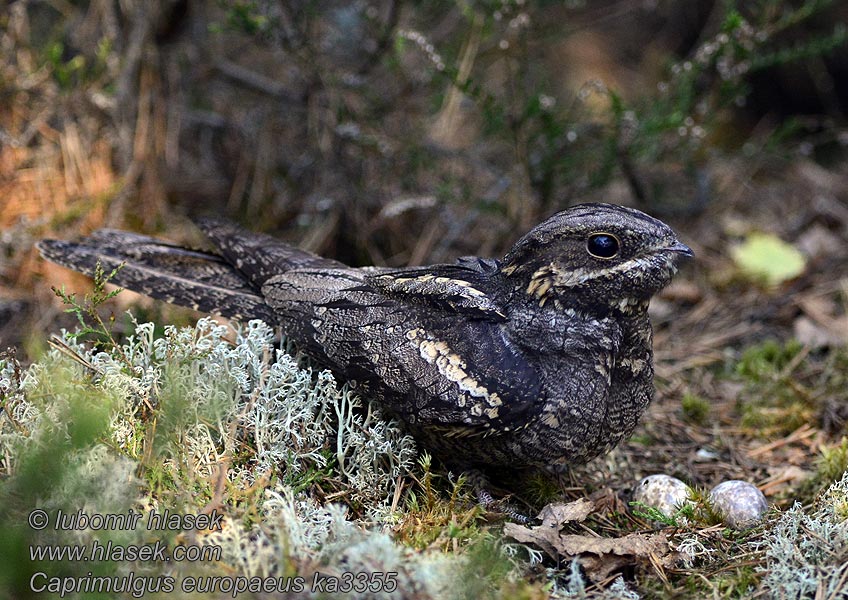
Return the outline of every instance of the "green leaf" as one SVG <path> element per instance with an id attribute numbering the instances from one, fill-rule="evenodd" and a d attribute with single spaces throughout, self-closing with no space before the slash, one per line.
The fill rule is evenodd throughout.
<path id="1" fill-rule="evenodd" d="M 750 278 L 761 281 L 770 286 L 774 286 L 798 276 L 804 271 L 806 263 L 805 257 L 794 247 L 772 234 L 754 232 L 748 235 L 746 240 L 741 244 L 731 248 L 731 257 L 741 271 Z"/>

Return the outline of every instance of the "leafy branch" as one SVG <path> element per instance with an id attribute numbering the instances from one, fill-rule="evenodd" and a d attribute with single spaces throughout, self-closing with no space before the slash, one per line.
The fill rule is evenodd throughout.
<path id="1" fill-rule="evenodd" d="M 128 364 L 128 361 L 120 345 L 116 341 L 113 333 L 115 322 L 115 314 L 111 314 L 106 322 L 100 314 L 98 308 L 118 295 L 124 289 L 119 287 L 108 291 L 105 286 L 112 281 L 119 271 L 125 266 L 123 262 L 110 272 L 106 273 L 100 260 L 95 265 L 93 277 L 94 286 L 91 293 L 86 294 L 80 302 L 76 294 L 66 292 L 64 288 L 51 287 L 52 291 L 68 306 L 64 312 L 74 314 L 80 325 L 79 329 L 69 334 L 70 338 L 76 340 L 85 336 L 94 336 L 96 344 L 100 344 L 110 350 L 114 349 L 120 353 Z"/>

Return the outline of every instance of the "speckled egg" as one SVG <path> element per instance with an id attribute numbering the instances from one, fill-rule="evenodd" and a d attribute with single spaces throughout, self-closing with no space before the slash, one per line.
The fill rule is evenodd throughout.
<path id="1" fill-rule="evenodd" d="M 767 502 L 762 492 L 754 485 L 745 481 L 737 480 L 723 481 L 713 488 L 709 496 L 711 504 L 717 513 L 721 515 L 724 523 L 731 528 L 739 530 L 752 527 L 760 521 L 768 508 Z"/>
<path id="2" fill-rule="evenodd" d="M 674 516 L 679 507 L 688 501 L 691 489 L 682 481 L 674 477 L 663 474 L 656 474 L 645 477 L 641 480 L 634 491 L 633 500 L 658 510 L 668 517 Z"/>

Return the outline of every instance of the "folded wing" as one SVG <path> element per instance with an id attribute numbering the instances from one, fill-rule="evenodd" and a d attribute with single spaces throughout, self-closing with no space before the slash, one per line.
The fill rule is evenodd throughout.
<path id="1" fill-rule="evenodd" d="M 295 269 L 269 279 L 262 289 L 267 301 L 280 316 L 287 334 L 317 359 L 346 378 L 361 383 L 409 423 L 423 425 L 472 425 L 484 430 L 503 429 L 505 423 L 522 421 L 517 415 L 528 410 L 539 399 L 540 379 L 519 348 L 509 338 L 503 325 L 505 318 L 495 299 L 488 294 L 484 274 L 466 271 L 456 265 L 438 265 L 416 269 Z"/>

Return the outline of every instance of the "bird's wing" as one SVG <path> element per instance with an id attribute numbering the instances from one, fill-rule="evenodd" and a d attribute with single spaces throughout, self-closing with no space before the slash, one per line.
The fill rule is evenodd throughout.
<path id="1" fill-rule="evenodd" d="M 440 265 L 431 272 L 434 278 L 412 283 L 398 280 L 410 275 L 420 279 L 426 276 L 426 268 L 400 271 L 357 269 L 296 269 L 268 279 L 262 289 L 267 301 L 278 313 L 287 335 L 312 355 L 345 378 L 364 383 L 375 396 L 411 424 L 461 425 L 503 429 L 505 424 L 523 421 L 519 416 L 539 401 L 539 377 L 520 349 L 509 338 L 497 305 L 478 286 L 482 278 L 473 285 L 484 295 L 468 294 L 469 286 L 458 284 Z"/>
<path id="2" fill-rule="evenodd" d="M 388 296 L 409 304 L 429 306 L 470 317 L 501 321 L 506 319 L 505 312 L 495 294 L 490 291 L 493 272 L 484 261 L 473 263 L 467 259 L 462 259 L 466 262 L 402 269 L 385 269 L 369 274 L 365 279 L 373 288 Z"/>
<path id="3" fill-rule="evenodd" d="M 93 277 L 99 261 L 106 272 L 121 267 L 110 281 L 115 284 L 152 297 L 198 310 L 238 319 L 261 319 L 271 323 L 276 323 L 276 316 L 259 292 L 246 280 L 242 274 L 221 256 L 211 253 L 183 248 L 151 237 L 120 231 L 103 229 L 76 243 L 56 240 L 41 240 L 37 246 L 44 258 Z"/>
<path id="4" fill-rule="evenodd" d="M 162 300 L 234 318 L 257 318 L 282 325 L 288 336 L 310 354 L 346 378 L 361 381 L 399 415 L 411 423 L 479 426 L 482 430 L 521 420 L 515 414 L 526 411 L 538 398 L 538 376 L 518 348 L 509 341 L 503 326 L 504 314 L 490 290 L 491 265 L 484 261 L 464 260 L 457 264 L 413 269 L 354 269 L 291 247 L 267 236 L 253 234 L 217 220 L 200 223 L 221 254 L 187 249 L 146 236 L 104 229 L 76 243 L 44 239 L 38 246 L 44 257 L 93 276 L 98 260 L 107 271 L 123 265 L 114 278 L 116 284 Z"/>

